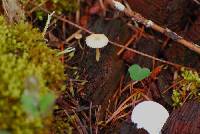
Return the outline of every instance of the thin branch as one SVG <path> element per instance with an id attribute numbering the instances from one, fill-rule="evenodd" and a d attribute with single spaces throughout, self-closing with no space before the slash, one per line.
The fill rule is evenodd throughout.
<path id="1" fill-rule="evenodd" d="M 182 67 L 184 66 L 174 63 L 173 63 L 169 61 L 163 60 L 150 55 L 144 53 L 130 48 L 115 42 L 111 41 L 109 41 L 109 43 L 117 47 L 123 48 L 130 51 L 143 56 L 146 57 L 147 57 L 154 60 L 167 64 L 177 67 L 177 68 Z M 74 23 L 66 19 L 63 19 L 63 18 L 56 15 L 52 15 L 58 19 L 67 23 L 74 26 L 75 27 L 80 29 L 88 33 L 92 34 L 94 32 L 89 31 L 89 30 Z"/>
<path id="2" fill-rule="evenodd" d="M 126 44 L 124 46 L 128 47 L 135 39 L 136 41 L 137 35 L 138 37 L 137 33 L 135 34 L 133 34 Z M 126 48 L 121 48 L 118 52 L 117 54 L 118 56 L 123 53 L 123 52 L 125 49 Z"/>
<path id="3" fill-rule="evenodd" d="M 196 44 L 192 42 L 186 40 L 182 37 L 178 35 L 174 32 L 167 28 L 164 28 L 158 25 L 150 20 L 147 19 L 142 16 L 142 15 L 127 8 L 122 4 L 120 2 L 113 0 L 108 0 L 108 3 L 112 6 L 116 8 L 118 10 L 122 12 L 126 15 L 132 18 L 132 20 L 142 24 L 146 26 L 148 28 L 152 28 L 152 29 L 161 33 L 165 35 L 175 41 L 181 44 L 195 52 L 198 52 L 196 53 L 200 54 L 200 46 L 199 46 Z"/>
<path id="4" fill-rule="evenodd" d="M 192 0 L 195 2 L 199 5 L 200 5 L 200 2 L 197 0 Z"/>
<path id="5" fill-rule="evenodd" d="M 130 51 L 145 57 L 158 61 L 162 63 L 163 63 L 173 66 L 177 68 L 183 67 L 185 66 L 181 65 L 168 61 L 160 59 L 150 55 L 144 53 L 131 48 L 125 46 L 115 42 L 111 41 L 109 41 L 109 43 L 117 47 L 123 48 Z M 62 17 L 55 14 L 54 13 L 53 17 L 57 18 L 57 19 L 67 23 L 73 26 L 86 32 L 90 34 L 94 33 L 85 28 L 77 24 L 76 24 L 73 22 Z M 47 13 L 51 13 L 49 11 L 43 8 L 39 8 L 42 10 Z M 189 67 L 184 67 L 187 68 Z"/>

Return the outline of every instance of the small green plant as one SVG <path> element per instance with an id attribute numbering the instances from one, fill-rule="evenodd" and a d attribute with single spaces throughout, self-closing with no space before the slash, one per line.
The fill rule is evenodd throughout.
<path id="1" fill-rule="evenodd" d="M 186 101 L 192 99 L 196 99 L 200 100 L 200 77 L 198 73 L 194 71 L 189 70 L 182 68 L 181 71 L 181 76 L 178 77 L 182 79 L 182 80 L 180 84 L 176 86 L 173 90 L 172 98 L 173 102 L 173 106 L 178 107 L 176 106 L 180 106 Z"/>
<path id="2" fill-rule="evenodd" d="M 150 71 L 148 68 L 141 68 L 139 65 L 135 64 L 131 66 L 130 66 L 128 70 L 130 74 L 131 79 L 136 81 L 140 81 L 149 76 L 151 72 Z"/>
<path id="3" fill-rule="evenodd" d="M 39 95 L 39 93 L 36 89 L 35 91 L 25 90 L 21 97 L 21 101 L 22 107 L 23 108 L 25 112 L 31 116 L 35 117 L 39 117 L 45 115 L 45 114 L 50 108 L 54 103 L 55 99 L 55 95 L 51 92 L 46 92 L 45 94 L 41 95 Z"/>

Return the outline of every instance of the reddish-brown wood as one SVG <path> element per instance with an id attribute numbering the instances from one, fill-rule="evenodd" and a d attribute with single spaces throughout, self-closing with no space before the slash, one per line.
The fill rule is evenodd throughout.
<path id="1" fill-rule="evenodd" d="M 199 10 L 197 18 L 194 23 L 189 30 L 186 36 L 186 37 L 195 42 L 199 40 L 200 38 L 200 12 Z"/>
<path id="2" fill-rule="evenodd" d="M 185 0 L 127 0 L 133 10 L 141 14 L 146 18 L 150 19 L 156 23 L 162 26 L 165 26 L 173 30 L 174 31 L 179 31 L 183 26 L 183 21 L 185 21 L 188 17 L 187 11 L 191 9 L 188 8 L 191 3 L 191 1 Z"/>
<path id="3" fill-rule="evenodd" d="M 173 111 L 170 115 L 170 116 L 167 121 L 162 130 L 162 134 L 200 134 L 200 104 L 199 102 L 191 101 L 186 103 L 183 106 Z"/>
<path id="4" fill-rule="evenodd" d="M 169 1 L 170 0 L 150 0 L 152 1 L 148 0 L 127 0 L 133 10 L 140 13 L 146 18 L 148 18 L 159 24 L 164 24 L 164 21 L 167 16 L 165 9 L 166 6 Z"/>

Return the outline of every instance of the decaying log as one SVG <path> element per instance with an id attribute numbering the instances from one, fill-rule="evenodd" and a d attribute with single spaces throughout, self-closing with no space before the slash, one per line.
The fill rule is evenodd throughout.
<path id="1" fill-rule="evenodd" d="M 145 18 L 140 14 L 127 8 L 122 4 L 120 2 L 109 0 L 110 1 L 110 5 L 116 8 L 117 10 L 122 12 L 127 16 L 131 17 L 132 20 L 142 24 L 146 27 L 149 28 L 151 28 L 156 31 L 161 33 L 175 41 L 178 42 L 178 43 L 183 45 L 191 50 L 192 50 L 197 53 L 200 54 L 200 46 L 184 39 L 184 38 L 178 35 L 174 32 L 167 28 L 165 28 L 153 22 L 151 21 L 153 20 L 149 20 Z"/>
<path id="2" fill-rule="evenodd" d="M 144 17 L 149 19 L 160 25 L 167 27 L 177 32 L 178 31 L 182 28 L 183 28 L 184 21 L 186 21 L 188 17 L 188 13 L 191 9 L 188 7 L 191 5 L 192 1 L 186 0 L 127 0 L 133 10 L 143 15 Z"/>
<path id="3" fill-rule="evenodd" d="M 189 50 L 182 46 L 181 46 L 176 42 L 172 42 L 173 45 L 165 49 L 163 53 L 164 57 L 169 61 L 176 62 L 174 63 L 179 63 L 186 66 L 197 69 L 199 72 L 200 70 L 200 64 L 196 64 L 199 63 L 200 63 L 200 56 L 198 55 L 192 54 L 192 51 L 187 51 Z M 190 26 L 186 32 L 182 31 L 181 33 L 185 33 L 184 37 L 185 39 L 193 41 L 195 43 L 199 44 L 200 42 L 200 23 L 200 11 L 199 11 L 196 13 L 197 15 L 193 24 Z"/>
<path id="4" fill-rule="evenodd" d="M 200 11 L 196 14 L 198 14 L 197 18 L 194 23 L 189 30 L 186 36 L 187 38 L 195 42 L 196 42 L 200 41 L 200 29 L 199 31 L 200 27 Z"/>
<path id="5" fill-rule="evenodd" d="M 130 122 L 122 121 L 124 122 L 117 123 L 116 126 L 113 127 L 105 131 L 104 134 L 149 134 L 146 130 L 142 128 L 138 129 L 136 124 Z"/>
<path id="6" fill-rule="evenodd" d="M 162 130 L 162 134 L 200 134 L 200 104 L 199 102 L 191 101 L 190 102 L 186 102 L 183 106 L 173 111 L 170 115 Z"/>
<path id="7" fill-rule="evenodd" d="M 122 123 L 120 130 L 120 132 L 118 133 L 123 134 L 148 134 L 148 133 L 145 129 L 141 128 L 142 129 L 137 129 L 137 125 L 133 123 Z"/>
<path id="8" fill-rule="evenodd" d="M 122 60 L 117 56 L 116 52 L 116 48 L 110 45 L 104 48 L 100 49 L 101 53 L 100 61 L 98 63 L 95 59 L 95 50 L 93 49 L 88 49 L 85 54 L 83 58 L 81 65 L 83 69 L 84 67 L 85 75 L 88 77 L 84 78 L 89 82 L 86 85 L 86 94 L 88 95 L 86 99 L 92 101 L 94 105 L 101 105 L 101 112 L 100 119 L 104 118 L 105 114 L 106 113 L 104 113 L 109 104 L 109 100 L 112 95 L 115 91 L 116 90 L 119 83 L 120 79 L 124 72 L 124 64 Z M 110 21 L 107 21 L 103 19 L 98 17 L 95 17 L 90 20 L 89 28 L 91 31 L 95 31 L 95 33 L 104 33 L 114 39 L 114 38 L 119 37 L 118 40 L 124 43 L 127 40 L 131 33 L 131 32 L 128 28 L 123 27 L 125 23 L 118 19 Z"/>

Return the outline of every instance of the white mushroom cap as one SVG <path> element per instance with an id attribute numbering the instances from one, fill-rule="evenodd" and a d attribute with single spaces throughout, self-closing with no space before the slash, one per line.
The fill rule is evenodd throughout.
<path id="1" fill-rule="evenodd" d="M 86 43 L 88 47 L 95 48 L 101 48 L 107 45 L 109 41 L 107 37 L 103 34 L 91 34 L 90 36 L 86 37 Z"/>
<path id="2" fill-rule="evenodd" d="M 160 133 L 163 126 L 169 116 L 169 114 L 168 112 L 163 106 L 156 102 L 152 101 L 144 101 L 135 106 L 135 107 L 132 112 L 131 118 L 132 122 L 136 123 L 137 124 L 137 128 L 142 128 L 146 130 L 151 134 L 158 134 Z"/>

